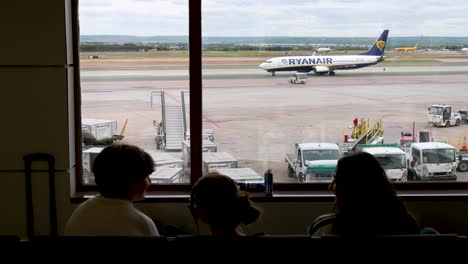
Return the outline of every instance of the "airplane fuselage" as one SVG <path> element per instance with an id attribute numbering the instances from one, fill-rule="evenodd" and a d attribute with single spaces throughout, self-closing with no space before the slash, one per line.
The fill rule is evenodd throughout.
<path id="1" fill-rule="evenodd" d="M 376 64 L 384 60 L 384 51 L 389 30 L 384 30 L 378 39 L 377 39 L 369 50 L 363 53 L 357 55 L 325 56 L 299 56 L 287 56 L 271 58 L 260 64 L 259 67 L 275 75 L 275 72 L 284 71 L 308 72 L 312 71 L 320 75 L 328 73 L 330 75 L 335 75 L 335 70 L 343 70 L 356 69 Z"/>
<path id="2" fill-rule="evenodd" d="M 419 45 L 419 43 L 416 43 L 416 45 L 411 47 L 400 47 L 394 48 L 394 51 L 397 52 L 403 52 L 414 51 L 418 49 Z"/>
<path id="3" fill-rule="evenodd" d="M 418 48 L 414 48 L 412 47 L 410 48 L 395 48 L 394 51 L 399 51 L 403 52 L 412 51 L 416 50 Z"/>
<path id="4" fill-rule="evenodd" d="M 318 73 L 325 72 L 329 72 L 338 69 L 343 70 L 360 68 L 376 64 L 382 60 L 382 56 L 360 55 L 349 55 L 345 56 L 294 56 L 278 57 L 270 59 L 259 65 L 259 67 L 269 72 L 291 71 L 306 72 L 314 71 Z"/>

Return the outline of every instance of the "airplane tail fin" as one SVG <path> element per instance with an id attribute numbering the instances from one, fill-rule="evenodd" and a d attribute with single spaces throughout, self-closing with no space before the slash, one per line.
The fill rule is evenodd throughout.
<path id="1" fill-rule="evenodd" d="M 362 55 L 381 56 L 384 54 L 384 51 L 386 44 L 389 31 L 390 30 L 384 30 L 382 34 L 380 36 L 375 42 L 373 46 L 366 52 L 364 53 L 359 54 Z"/>

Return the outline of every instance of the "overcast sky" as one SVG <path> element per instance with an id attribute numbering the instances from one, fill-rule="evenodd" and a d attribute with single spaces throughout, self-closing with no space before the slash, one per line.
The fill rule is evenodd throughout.
<path id="1" fill-rule="evenodd" d="M 468 36 L 468 0 L 389 0 L 385 1 L 371 0 L 299 0 L 295 1 L 279 0 L 233 0 L 227 1 L 203 0 L 203 36 L 302 36 L 373 37 L 379 35 L 383 29 L 389 29 L 391 36 Z M 159 1 L 155 0 L 80 0 L 80 34 L 85 35 L 122 35 L 145 36 L 165 36 L 188 35 L 188 0 Z"/>

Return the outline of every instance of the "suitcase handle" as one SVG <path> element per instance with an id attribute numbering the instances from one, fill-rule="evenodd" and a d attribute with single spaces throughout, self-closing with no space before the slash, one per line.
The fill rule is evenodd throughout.
<path id="1" fill-rule="evenodd" d="M 33 210 L 32 189 L 32 181 L 31 177 L 32 171 L 32 165 L 33 161 L 47 161 L 48 165 L 49 181 L 49 191 L 50 195 L 49 199 L 50 221 L 50 228 L 51 236 L 57 236 L 57 211 L 56 207 L 55 184 L 55 176 L 54 171 L 55 159 L 52 155 L 45 153 L 34 153 L 32 154 L 28 154 L 23 157 L 25 165 L 26 187 L 27 211 L 27 234 L 29 238 L 34 237 L 34 214 Z"/>

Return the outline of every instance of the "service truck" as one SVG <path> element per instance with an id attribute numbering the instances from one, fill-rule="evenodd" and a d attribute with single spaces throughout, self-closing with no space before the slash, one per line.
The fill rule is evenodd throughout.
<path id="1" fill-rule="evenodd" d="M 289 82 L 292 84 L 305 84 L 305 82 L 307 78 L 307 74 L 305 73 L 295 73 L 291 78 L 290 76 Z"/>
<path id="2" fill-rule="evenodd" d="M 462 172 L 467 172 L 468 170 L 468 150 L 460 150 L 458 154 L 458 170 Z"/>
<path id="3" fill-rule="evenodd" d="M 377 159 L 384 169 L 390 181 L 401 182 L 407 182 L 407 162 L 406 153 L 400 148 L 398 144 L 362 144 L 357 149 L 363 152 L 366 152 L 372 155 Z"/>
<path id="4" fill-rule="evenodd" d="M 456 173 L 457 165 L 455 148 L 451 145 L 439 142 L 422 142 L 411 144 L 409 156 L 410 158 L 408 173 L 408 180 L 432 181 L 433 180 L 445 181 L 457 179 Z"/>
<path id="5" fill-rule="evenodd" d="M 295 143 L 295 153 L 291 154 L 286 154 L 285 160 L 288 164 L 288 176 L 297 178 L 301 181 L 310 182 L 314 182 L 331 181 L 337 163 L 341 156 L 339 146 L 335 143 Z"/>
<path id="6" fill-rule="evenodd" d="M 438 127 L 442 126 L 446 127 L 453 126 L 458 126 L 461 124 L 462 120 L 461 114 L 452 112 L 452 108 L 450 105 L 438 104 L 433 104 L 435 105 L 431 105 L 428 109 L 429 112 L 428 117 L 428 123 Z"/>

